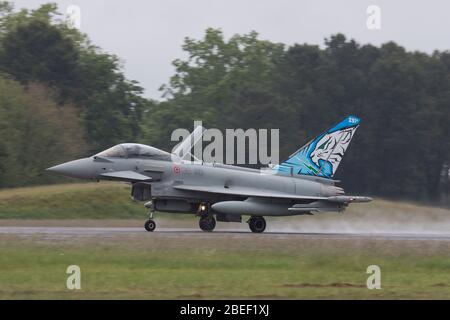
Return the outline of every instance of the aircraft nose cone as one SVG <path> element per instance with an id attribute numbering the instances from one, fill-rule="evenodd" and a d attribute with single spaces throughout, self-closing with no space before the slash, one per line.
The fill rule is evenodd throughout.
<path id="1" fill-rule="evenodd" d="M 92 159 L 88 158 L 80 159 L 68 162 L 48 168 L 45 170 L 57 173 L 63 175 L 76 178 L 85 179 L 89 179 L 93 178 L 94 174 L 94 165 Z"/>

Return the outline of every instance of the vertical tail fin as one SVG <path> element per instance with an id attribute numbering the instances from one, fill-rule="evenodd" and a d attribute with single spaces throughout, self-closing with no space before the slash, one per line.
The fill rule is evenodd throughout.
<path id="1" fill-rule="evenodd" d="M 307 175 L 311 175 L 329 178 L 333 177 L 356 130 L 360 123 L 360 119 L 354 116 L 348 116 L 347 118 L 312 140 L 293 154 L 285 161 L 281 164 L 273 168 L 281 173 L 291 173 Z"/>

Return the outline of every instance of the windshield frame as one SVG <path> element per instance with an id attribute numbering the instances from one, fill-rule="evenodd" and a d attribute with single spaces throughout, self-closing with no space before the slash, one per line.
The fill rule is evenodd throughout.
<path id="1" fill-rule="evenodd" d="M 172 155 L 169 153 L 154 147 L 142 144 L 134 143 L 122 143 L 102 151 L 94 156 L 101 157 L 110 158 L 133 159 L 149 159 L 169 161 L 171 160 Z"/>
<path id="2" fill-rule="evenodd" d="M 94 157 L 114 158 L 127 158 L 126 151 L 121 144 L 119 144 L 104 150 L 94 155 Z"/>

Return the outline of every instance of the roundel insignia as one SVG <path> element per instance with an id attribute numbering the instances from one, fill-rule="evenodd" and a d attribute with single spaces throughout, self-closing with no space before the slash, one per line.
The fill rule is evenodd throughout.
<path id="1" fill-rule="evenodd" d="M 174 165 L 173 170 L 175 174 L 179 174 L 181 172 L 181 168 L 179 166 L 175 166 Z"/>

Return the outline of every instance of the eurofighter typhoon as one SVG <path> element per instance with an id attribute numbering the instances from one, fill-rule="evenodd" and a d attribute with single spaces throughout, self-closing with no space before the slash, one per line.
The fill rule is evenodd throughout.
<path id="1" fill-rule="evenodd" d="M 249 216 L 247 222 L 251 231 L 257 233 L 263 232 L 266 227 L 265 216 L 285 216 L 309 214 L 324 212 L 341 212 L 352 202 L 369 202 L 372 198 L 366 197 L 345 195 L 344 191 L 333 178 L 356 130 L 361 120 L 354 116 L 350 116 L 309 142 L 280 164 L 260 170 L 224 164 L 186 161 L 180 157 L 180 150 L 191 146 L 191 141 L 201 139 L 204 129 L 199 127 L 171 153 L 147 145 L 132 143 L 120 144 L 90 157 L 68 162 L 46 169 L 67 176 L 84 179 L 125 181 L 131 184 L 131 195 L 134 200 L 146 202 L 145 206 L 149 211 L 149 218 L 145 223 L 145 230 L 154 232 L 156 225 L 153 216 L 155 212 L 190 213 L 199 217 L 199 228 L 204 231 L 213 231 L 217 222 L 242 222 L 242 216 Z"/>

